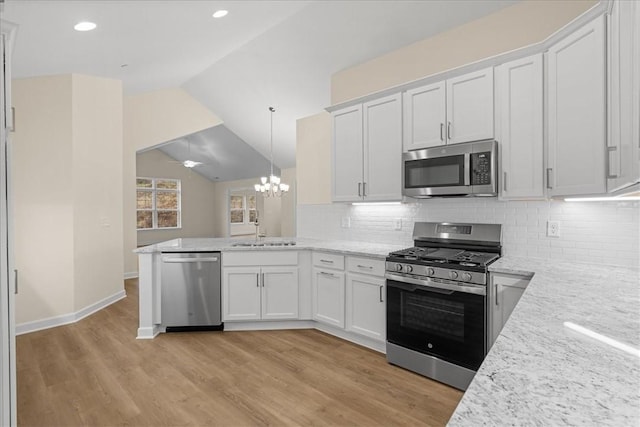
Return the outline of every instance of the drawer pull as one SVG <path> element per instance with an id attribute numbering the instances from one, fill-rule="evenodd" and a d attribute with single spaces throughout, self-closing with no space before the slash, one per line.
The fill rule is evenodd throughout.
<path id="1" fill-rule="evenodd" d="M 320 259 L 320 262 L 332 264 L 335 262 L 331 260 Z"/>
<path id="2" fill-rule="evenodd" d="M 337 277 L 334 274 L 322 271 L 321 270 L 320 274 L 326 276 L 334 278 Z"/>
<path id="3" fill-rule="evenodd" d="M 357 267 L 360 268 L 373 269 L 373 266 L 369 266 L 363 265 L 358 264 Z"/>

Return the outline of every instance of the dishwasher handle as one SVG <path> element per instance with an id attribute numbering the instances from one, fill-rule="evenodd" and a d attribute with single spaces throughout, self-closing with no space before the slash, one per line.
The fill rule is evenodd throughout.
<path id="1" fill-rule="evenodd" d="M 218 262 L 220 258 L 216 257 L 198 258 L 194 257 L 190 258 L 175 258 L 167 257 L 162 259 L 162 262 L 167 263 L 187 263 L 210 262 Z"/>

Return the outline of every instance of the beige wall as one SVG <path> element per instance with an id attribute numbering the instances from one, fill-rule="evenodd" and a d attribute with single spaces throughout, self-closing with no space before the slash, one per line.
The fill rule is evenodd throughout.
<path id="1" fill-rule="evenodd" d="M 529 0 L 514 5 L 487 16 L 394 51 L 357 66 L 338 72 L 332 76 L 331 89 L 331 103 L 336 104 L 470 63 L 542 41 L 572 20 L 596 4 L 597 0 Z"/>
<path id="2" fill-rule="evenodd" d="M 296 168 L 281 169 L 281 176 L 282 182 L 290 185 L 289 193 L 281 198 L 281 208 L 280 212 L 281 218 L 281 236 L 286 237 L 296 237 L 296 216 L 297 194 L 297 185 Z"/>
<path id="3" fill-rule="evenodd" d="M 123 219 L 122 215 L 123 197 L 122 187 L 123 113 L 123 93 L 121 81 L 80 75 L 74 75 L 72 88 L 73 154 L 72 160 L 73 174 L 72 178 L 74 197 L 73 207 L 74 237 L 74 263 L 75 307 L 76 311 L 123 290 Z"/>
<path id="4" fill-rule="evenodd" d="M 331 115 L 325 112 L 297 120 L 296 165 L 297 204 L 320 204 L 331 203 L 331 181 L 332 177 L 331 168 Z"/>
<path id="5" fill-rule="evenodd" d="M 14 223 L 14 243 L 15 267 L 19 270 L 20 282 L 20 291 L 16 297 L 16 324 L 70 313 L 74 311 L 73 292 L 73 204 L 72 169 L 72 79 L 70 75 L 12 81 L 13 97 L 12 101 L 16 110 L 15 121 L 15 131 L 12 135 L 12 184 Z"/>
<path id="6" fill-rule="evenodd" d="M 16 299 L 16 323 L 22 323 L 71 314 L 123 290 L 122 245 L 122 170 L 120 161 L 122 152 L 122 87 L 119 81 L 79 75 L 65 75 L 13 80 L 13 102 L 16 109 L 16 131 L 13 135 L 13 189 L 15 221 L 15 251 L 16 267 L 20 272 L 20 291 Z"/>
<path id="7" fill-rule="evenodd" d="M 221 124 L 221 120 L 209 110 L 181 89 L 176 88 L 125 97 L 124 102 L 124 129 L 123 170 L 123 181 L 124 203 L 123 207 L 124 225 L 124 267 L 127 275 L 135 275 L 137 271 L 137 256 L 132 252 L 136 247 L 137 243 L 135 202 L 136 151 L 150 148 L 156 145 Z"/>
<path id="8" fill-rule="evenodd" d="M 139 246 L 151 244 L 179 237 L 214 237 L 214 208 L 215 184 L 194 171 L 185 167 L 161 151 L 156 149 L 137 154 L 136 161 L 137 176 L 155 178 L 169 178 L 181 180 L 181 200 L 182 228 L 178 229 L 158 230 L 145 230 L 137 231 L 137 242 Z"/>

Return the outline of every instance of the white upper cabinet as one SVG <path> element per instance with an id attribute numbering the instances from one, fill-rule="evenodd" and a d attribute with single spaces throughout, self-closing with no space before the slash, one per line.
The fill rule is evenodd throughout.
<path id="1" fill-rule="evenodd" d="M 601 16 L 570 35 L 549 49 L 548 54 L 548 136 L 547 183 L 550 196 L 562 196 L 600 194 L 605 193 L 605 157 L 606 141 L 605 112 L 606 108 L 605 17 Z"/>
<path id="2" fill-rule="evenodd" d="M 404 130 L 403 141 L 403 147 L 404 151 L 424 148 L 441 145 L 445 144 L 446 106 L 446 86 L 444 81 L 426 86 L 406 91 L 403 95 Z"/>
<path id="3" fill-rule="evenodd" d="M 402 180 L 401 172 L 402 162 L 402 109 L 400 93 L 363 104 L 364 126 L 364 139 L 365 143 L 364 156 L 364 166 L 363 199 L 369 201 L 383 201 L 398 200 L 402 198 L 401 192 Z"/>
<path id="4" fill-rule="evenodd" d="M 347 202 L 361 199 L 363 175 L 363 143 L 362 106 L 360 104 L 355 106 L 346 108 L 333 113 L 333 193 L 332 191 L 333 201 L 339 201 Z"/>
<path id="5" fill-rule="evenodd" d="M 414 89 L 407 90 L 403 95 L 404 108 L 403 113 L 404 128 L 403 149 L 407 151 L 441 145 L 489 139 L 494 138 L 494 92 L 493 69 L 492 67 Z"/>
<path id="6" fill-rule="evenodd" d="M 447 143 L 452 144 L 494 138 L 494 102 L 493 67 L 482 70 L 447 80 Z"/>
<path id="7" fill-rule="evenodd" d="M 388 201 L 401 200 L 402 113 L 401 96 L 397 94 L 333 112 L 333 202 L 380 201 Z"/>
<path id="8" fill-rule="evenodd" d="M 618 1 L 612 3 L 612 10 L 608 23 L 608 90 L 608 128 L 607 191 L 614 192 L 640 181 L 640 84 L 639 80 L 640 70 L 639 58 L 640 54 L 640 5 L 634 1 Z"/>
<path id="9" fill-rule="evenodd" d="M 543 148 L 543 65 L 542 53 L 503 64 L 496 69 L 497 98 L 496 137 L 500 143 L 500 162 L 502 173 L 501 178 L 500 195 L 502 199 L 541 198 L 545 197 L 543 171 L 544 167 Z"/>

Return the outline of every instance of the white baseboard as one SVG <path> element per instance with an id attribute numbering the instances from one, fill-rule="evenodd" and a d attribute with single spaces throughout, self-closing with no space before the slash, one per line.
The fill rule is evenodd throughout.
<path id="1" fill-rule="evenodd" d="M 84 308 L 76 312 L 44 319 L 27 322 L 16 325 L 15 330 L 16 335 L 20 335 L 28 333 L 74 323 L 110 305 L 126 297 L 126 293 L 124 289 L 114 294 Z"/>
<path id="2" fill-rule="evenodd" d="M 138 278 L 138 272 L 136 271 L 132 272 L 125 272 L 124 274 L 124 278 L 125 280 L 129 279 Z"/>

